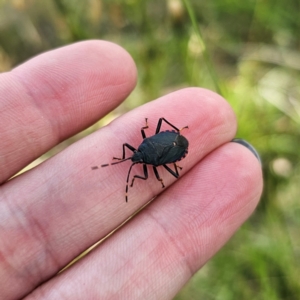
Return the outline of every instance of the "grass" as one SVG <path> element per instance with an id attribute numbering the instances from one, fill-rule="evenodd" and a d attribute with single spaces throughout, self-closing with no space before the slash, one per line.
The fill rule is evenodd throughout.
<path id="1" fill-rule="evenodd" d="M 300 118 L 300 75 L 299 34 L 300 30 L 299 3 L 293 0 L 281 1 L 225 0 L 201 1 L 192 0 L 144 1 L 91 0 L 84 2 L 77 0 L 14 1 L 2 0 L 0 4 L 0 70 L 5 71 L 40 52 L 80 40 L 94 38 L 106 39 L 118 43 L 130 52 L 137 64 L 139 75 L 137 88 L 124 103 L 105 120 L 129 110 L 168 92 L 187 86 L 200 86 L 212 89 L 223 95 L 230 103 L 236 112 L 239 125 L 238 136 L 250 141 L 262 155 L 265 188 L 261 203 L 253 216 L 242 227 L 226 246 L 191 280 L 175 299 L 275 299 L 299 299 L 300 242 L 300 192 L 298 187 L 300 176 L 300 132 L 299 128 Z M 83 134 L 64 142 L 64 147 Z"/>

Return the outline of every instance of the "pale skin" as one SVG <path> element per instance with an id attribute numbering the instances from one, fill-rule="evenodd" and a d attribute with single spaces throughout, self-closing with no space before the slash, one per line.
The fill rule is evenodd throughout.
<path id="1" fill-rule="evenodd" d="M 253 212 L 259 200 L 262 189 L 262 177 L 260 164 L 254 155 L 246 148 L 230 141 L 234 138 L 237 126 L 235 116 L 228 103 L 215 93 L 199 88 L 189 88 L 174 92 L 124 114 L 109 125 L 77 142 L 39 166 L 11 180 L 7 180 L 35 159 L 60 142 L 96 122 L 126 99 L 136 84 L 136 68 L 129 54 L 117 45 L 102 41 L 86 41 L 45 53 L 0 76 L 0 292 L 0 299 L 162 299 L 172 299 L 188 281 L 229 239 L 239 227 Z M 182 167 L 178 181 L 162 167 L 157 169 L 166 186 L 164 190 L 149 167 L 149 180 L 135 180 L 134 187 L 128 189 L 128 204 L 124 198 L 126 175 L 131 161 L 92 171 L 93 166 L 111 162 L 113 156 L 118 157 L 122 156 L 122 144 L 126 142 L 136 147 L 142 142 L 140 131 L 147 117 L 149 128 L 144 130 L 147 136 L 154 134 L 159 117 L 164 117 L 178 128 L 189 127 L 182 132 L 190 143 L 188 156 L 177 164 Z M 57 276 L 58 272 L 83 251 L 104 237 L 155 195 L 157 199 L 86 257 L 70 268 Z M 132 175 L 142 174 L 142 168 L 139 164 L 132 171 Z"/>

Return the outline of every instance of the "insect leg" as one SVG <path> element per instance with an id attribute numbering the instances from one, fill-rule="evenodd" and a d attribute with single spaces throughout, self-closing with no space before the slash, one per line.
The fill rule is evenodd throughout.
<path id="1" fill-rule="evenodd" d="M 177 173 L 178 173 L 177 167 L 178 168 L 181 170 L 182 170 L 182 167 L 178 166 L 175 162 L 174 165 L 175 168 Z"/>
<path id="2" fill-rule="evenodd" d="M 185 128 L 188 128 L 188 126 L 186 126 L 181 129 L 179 129 L 172 124 L 164 118 L 160 118 L 157 125 L 156 132 L 155 134 L 158 134 L 160 131 L 162 123 L 162 121 L 164 121 L 170 126 L 178 132 L 179 132 Z"/>
<path id="3" fill-rule="evenodd" d="M 124 143 L 122 147 L 123 147 L 123 151 L 122 158 L 113 157 L 113 159 L 117 160 L 121 160 L 125 159 L 125 147 L 126 147 L 132 151 L 133 152 L 137 150 L 134 148 L 134 147 L 127 143 Z"/>
<path id="4" fill-rule="evenodd" d="M 131 183 L 130 187 L 132 187 L 134 183 L 134 181 L 136 178 L 144 180 L 147 180 L 148 178 L 148 172 L 147 165 L 145 164 L 143 164 L 143 167 L 144 177 L 139 175 L 134 175 Z"/>
<path id="5" fill-rule="evenodd" d="M 178 168 L 181 169 L 183 169 L 175 164 L 177 163 L 174 163 L 175 171 L 174 171 L 169 167 L 167 165 L 163 165 L 164 168 L 176 178 L 178 178 L 180 174 L 179 175 Z"/>
<path id="6" fill-rule="evenodd" d="M 165 188 L 165 186 L 163 182 L 163 179 L 161 178 L 160 177 L 156 167 L 154 166 L 153 165 L 153 169 L 156 177 L 158 181 L 160 181 L 162 185 L 162 188 Z"/>
<path id="7" fill-rule="evenodd" d="M 149 128 L 148 124 L 148 120 L 147 122 L 148 118 L 145 118 L 145 123 L 146 125 L 145 126 L 141 128 L 141 133 L 144 140 L 146 137 L 146 133 L 145 135 L 144 129 L 145 129 Z"/>

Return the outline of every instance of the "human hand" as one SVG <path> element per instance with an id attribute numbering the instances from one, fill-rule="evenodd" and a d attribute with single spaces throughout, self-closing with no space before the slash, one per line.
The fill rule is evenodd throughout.
<path id="1" fill-rule="evenodd" d="M 249 150 L 239 144 L 230 142 L 235 135 L 236 123 L 234 114 L 227 102 L 213 92 L 197 88 L 184 89 L 162 97 L 135 109 L 118 118 L 109 125 L 75 143 L 37 167 L 8 181 L 7 180 L 32 161 L 63 140 L 91 125 L 121 103 L 134 87 L 136 79 L 135 65 L 127 53 L 117 45 L 102 41 L 86 41 L 43 54 L 27 62 L 8 73 L 1 74 L 0 81 L 0 142 L 0 183 L 0 299 L 19 299 L 27 295 L 26 299 L 171 299 L 183 286 L 226 242 L 253 211 L 259 199 L 262 188 L 262 176 L 259 162 Z M 110 162 L 113 156 L 121 156 L 123 143 L 127 142 L 136 147 L 141 143 L 140 130 L 147 116 L 149 125 L 147 136 L 153 135 L 159 118 L 164 117 L 178 127 L 189 126 L 183 133 L 189 141 L 189 155 L 178 164 L 183 167 L 178 181 L 163 168 L 158 168 L 166 186 L 164 190 L 150 169 L 148 181 L 136 180 L 133 188 L 129 188 L 129 203 L 124 201 L 124 188 L 130 161 L 94 171 L 90 167 Z M 56 276 L 57 272 L 63 268 L 78 255 L 117 227 L 155 195 L 156 199 L 87 256 L 68 269 Z M 131 175 L 142 173 L 139 164 Z"/>

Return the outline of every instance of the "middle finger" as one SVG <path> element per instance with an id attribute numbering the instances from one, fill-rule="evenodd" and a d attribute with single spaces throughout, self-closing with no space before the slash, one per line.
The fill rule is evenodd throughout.
<path id="1" fill-rule="evenodd" d="M 134 110 L 119 118 L 110 125 L 72 145 L 64 151 L 32 170 L 14 179 L 3 186 L 3 191 L 7 198 L 11 214 L 17 214 L 19 223 L 11 223 L 13 217 L 7 214 L 7 222 L 14 231 L 13 237 L 10 241 L 12 249 L 20 249 L 20 254 L 26 253 L 26 257 L 14 252 L 14 257 L 20 257 L 15 266 L 16 270 L 30 270 L 29 280 L 37 285 L 40 281 L 53 275 L 71 260 L 80 253 L 112 230 L 155 195 L 162 191 L 161 186 L 151 173 L 147 182 L 136 180 L 134 188 L 130 189 L 129 204 L 124 202 L 124 188 L 129 162 L 94 171 L 90 170 L 92 166 L 109 162 L 112 156 L 120 156 L 122 143 L 128 142 L 137 147 L 141 142 L 140 129 L 144 124 L 144 118 L 149 117 L 149 132 L 153 135 L 158 118 L 162 116 L 179 127 L 190 126 L 184 134 L 190 142 L 189 154 L 180 165 L 184 167 L 182 174 L 187 171 L 202 158 L 214 149 L 233 138 L 236 127 L 234 114 L 226 101 L 214 93 L 200 89 L 186 89 L 168 95 Z M 160 174 L 167 186 L 176 180 L 165 171 L 160 169 Z M 19 237 L 26 236 L 25 240 Z M 123 124 L 128 124 L 125 128 Z"/>

